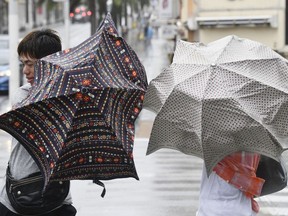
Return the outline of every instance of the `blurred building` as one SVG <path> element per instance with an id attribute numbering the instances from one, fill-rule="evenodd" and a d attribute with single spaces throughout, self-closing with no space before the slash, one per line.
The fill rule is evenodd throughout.
<path id="1" fill-rule="evenodd" d="M 178 16 L 179 18 L 180 7 L 181 1 L 177 0 L 159 0 L 158 4 L 159 8 L 158 6 L 159 13 L 158 16 L 160 20 L 170 20 L 177 19 Z"/>
<path id="2" fill-rule="evenodd" d="M 195 41 L 199 41 L 198 31 L 198 27 L 196 25 L 195 20 L 197 16 L 197 5 L 194 0 L 181 0 L 181 7 L 180 16 L 181 26 L 180 28 L 184 31 L 185 31 L 183 38 L 188 41 L 192 42 Z"/>
<path id="3" fill-rule="evenodd" d="M 186 28 L 187 41 L 199 41 L 206 43 L 213 41 L 225 36 L 233 34 L 242 37 L 258 41 L 268 46 L 277 51 L 285 54 L 288 50 L 286 50 L 286 46 L 288 43 L 288 30 L 286 0 L 219 0 L 215 1 L 211 0 L 182 0 L 181 18 L 181 22 Z"/>

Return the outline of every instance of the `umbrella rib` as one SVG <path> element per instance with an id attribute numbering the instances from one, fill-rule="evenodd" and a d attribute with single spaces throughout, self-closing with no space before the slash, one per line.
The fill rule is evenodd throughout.
<path id="1" fill-rule="evenodd" d="M 272 87 L 272 88 L 282 92 L 286 94 L 288 93 L 288 90 L 286 90 L 282 87 L 276 87 L 274 83 L 274 85 L 270 84 L 269 84 L 263 80 L 257 80 L 253 77 L 248 74 L 245 75 L 241 74 L 238 72 L 226 66 L 228 64 L 224 63 L 222 65 L 221 63 L 221 68 L 222 68 L 228 71 L 232 71 L 238 75 L 244 77 L 244 78 L 248 78 L 265 86 Z M 246 60 L 245 60 L 243 61 L 248 61 Z M 271 81 L 269 80 L 268 80 L 266 81 Z"/>

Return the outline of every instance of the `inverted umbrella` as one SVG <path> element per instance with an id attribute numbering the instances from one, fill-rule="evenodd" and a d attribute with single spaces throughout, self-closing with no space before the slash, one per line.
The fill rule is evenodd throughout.
<path id="1" fill-rule="evenodd" d="M 172 64 L 157 77 L 150 82 L 144 101 L 144 107 L 157 113 L 152 129 L 147 151 L 147 155 L 161 148 L 169 148 L 178 150 L 186 154 L 198 156 L 204 159 L 208 174 L 212 171 L 213 167 L 223 158 L 233 152 L 244 151 L 256 152 L 279 161 L 279 157 L 288 145 L 288 123 L 287 119 L 288 111 L 288 61 L 268 47 L 258 42 L 231 35 L 220 39 L 206 45 L 201 43 L 193 43 L 178 41 Z"/>
<path id="2" fill-rule="evenodd" d="M 0 128 L 14 136 L 27 150 L 32 156 L 38 165 L 45 178 L 45 188 L 50 181 L 78 179 L 93 179 L 96 183 L 100 180 L 129 177 L 138 178 L 133 159 L 134 129 L 134 123 L 142 108 L 143 99 L 147 86 L 145 69 L 136 54 L 118 33 L 109 13 L 99 27 L 96 33 L 78 46 L 46 57 L 38 60 L 35 69 L 35 82 L 31 89 L 29 96 L 20 103 L 12 110 L 0 116 Z"/>

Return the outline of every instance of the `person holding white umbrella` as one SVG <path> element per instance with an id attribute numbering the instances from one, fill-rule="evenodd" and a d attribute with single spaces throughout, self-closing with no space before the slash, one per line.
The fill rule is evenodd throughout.
<path id="1" fill-rule="evenodd" d="M 281 165 L 280 160 L 282 152 L 288 148 L 287 116 L 288 104 L 288 61 L 268 47 L 258 42 L 232 35 L 230 35 L 206 45 L 202 43 L 191 43 L 179 40 L 177 44 L 172 64 L 161 72 L 162 73 L 150 82 L 144 101 L 144 107 L 157 113 L 152 129 L 148 145 L 147 154 L 150 154 L 162 148 L 170 148 L 184 153 L 202 158 L 204 162 L 204 166 L 199 201 L 199 208 L 197 216 L 221 216 L 225 215 L 242 216 L 251 216 L 257 214 L 259 207 L 254 197 L 271 193 L 283 189 L 287 184 L 287 176 Z M 262 167 L 262 160 L 265 156 L 276 163 L 276 167 L 271 167 L 267 162 Z M 275 184 L 273 177 L 279 180 L 279 185 Z M 271 189 L 266 190 L 266 182 Z"/>
<path id="2" fill-rule="evenodd" d="M 253 198 L 260 195 L 264 181 L 263 179 L 256 177 L 256 172 L 260 158 L 259 154 L 242 151 L 227 156 L 215 166 L 209 178 L 204 165 L 203 169 L 198 209 L 197 216 L 214 216 L 231 215 L 231 214 L 239 216 L 252 216 L 259 212 L 259 205 Z"/>

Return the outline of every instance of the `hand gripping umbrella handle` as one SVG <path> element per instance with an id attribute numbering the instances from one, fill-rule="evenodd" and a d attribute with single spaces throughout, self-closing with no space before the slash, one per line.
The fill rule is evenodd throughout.
<path id="1" fill-rule="evenodd" d="M 101 194 L 101 196 L 103 199 L 106 193 L 106 189 L 104 183 L 103 183 L 100 181 L 96 179 L 94 179 L 93 182 L 94 183 L 99 185 L 103 187 L 103 190 Z"/>

